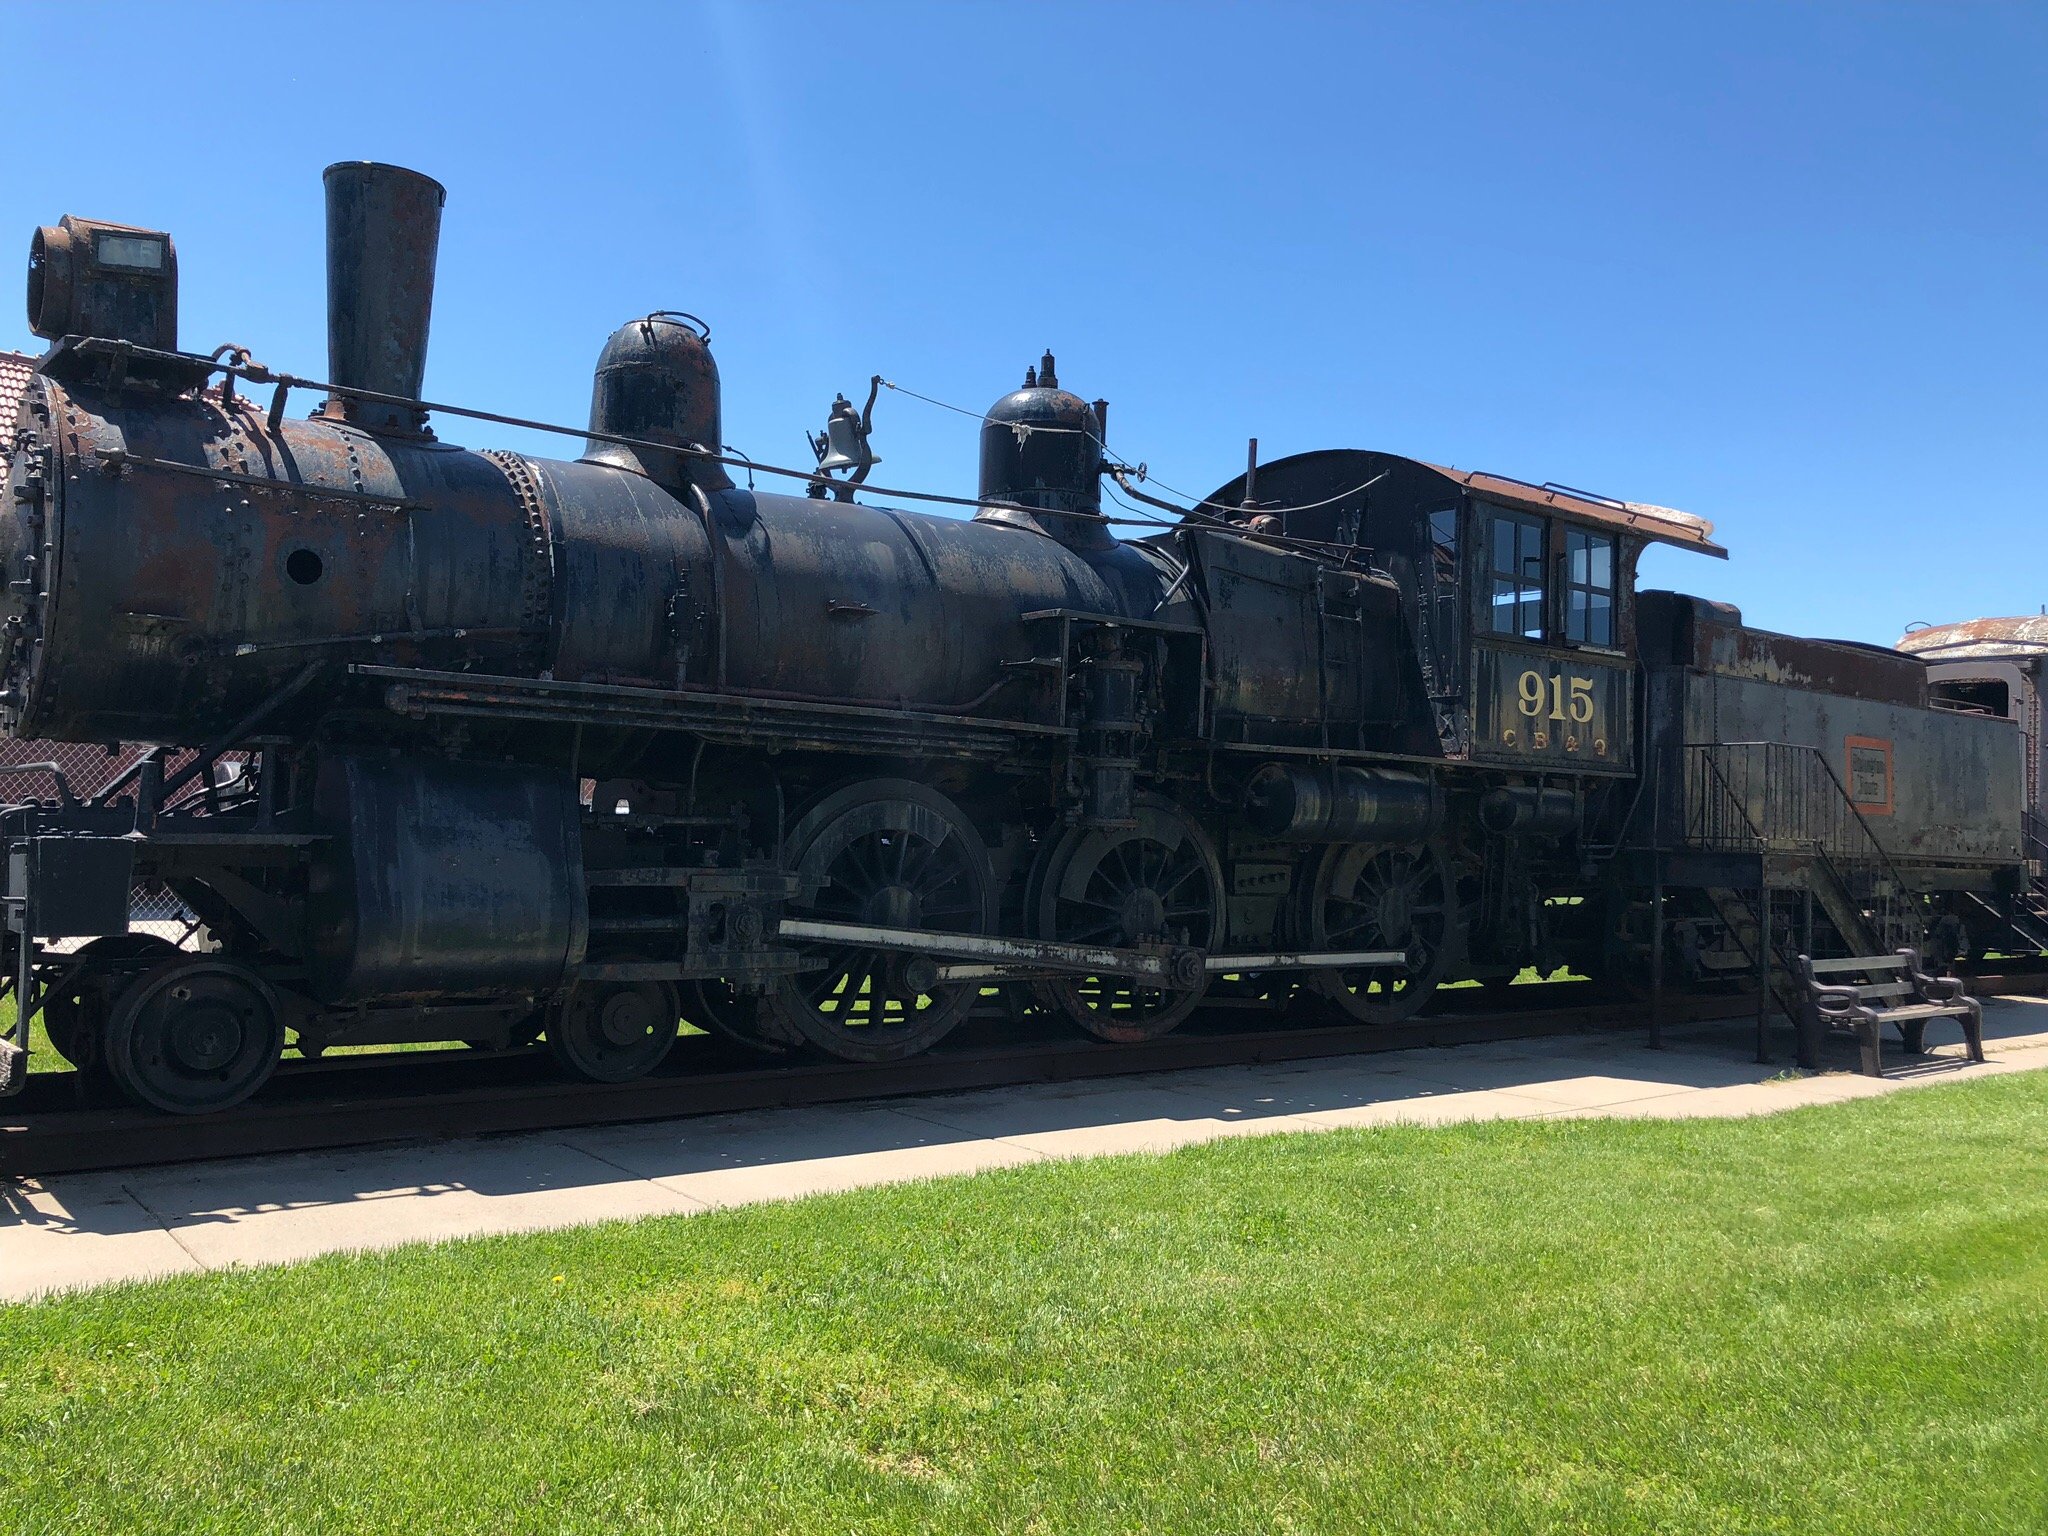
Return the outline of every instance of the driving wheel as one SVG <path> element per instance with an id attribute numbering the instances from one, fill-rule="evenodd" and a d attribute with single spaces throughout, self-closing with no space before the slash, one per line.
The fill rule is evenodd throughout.
<path id="1" fill-rule="evenodd" d="M 1328 849 L 1308 887 L 1306 926 L 1311 948 L 1318 951 L 1388 950 L 1405 952 L 1408 964 L 1316 972 L 1312 985 L 1351 1018 L 1368 1023 L 1398 1022 L 1415 1014 L 1435 991 L 1446 970 L 1457 933 L 1454 872 L 1447 856 L 1433 843 L 1388 846 L 1338 845 Z"/>
<path id="2" fill-rule="evenodd" d="M 984 843 L 962 811 L 939 792 L 909 780 L 874 780 L 829 794 L 799 819 L 787 838 L 790 865 L 815 897 L 789 904 L 788 917 L 873 926 L 980 934 L 994 925 L 994 878 Z M 778 980 L 767 999 L 778 1024 L 833 1056 L 856 1061 L 899 1060 L 931 1046 L 963 1018 L 980 992 L 973 983 L 920 987 L 913 979 L 910 954 L 809 940 L 796 946 L 812 967 Z"/>
<path id="3" fill-rule="evenodd" d="M 787 1055 L 803 1044 L 803 1037 L 786 1026 L 775 1010 L 769 1008 L 763 995 L 745 993 L 724 979 L 708 978 L 686 984 L 686 1017 L 693 1024 L 745 1048 L 770 1055 Z"/>
<path id="4" fill-rule="evenodd" d="M 1220 935 L 1223 888 L 1220 860 L 1210 839 L 1186 813 L 1162 798 L 1142 794 L 1136 801 L 1133 827 L 1118 829 L 1073 828 L 1056 838 L 1043 853 L 1031 883 L 1034 930 L 1038 937 L 1065 943 L 1126 947 L 1155 943 L 1208 951 Z M 1108 1041 L 1131 1043 L 1161 1036 L 1185 1019 L 1207 991 L 1207 975 L 1196 973 L 1179 985 L 1119 976 L 1069 976 L 1035 984 L 1036 996 L 1087 1032 Z"/>

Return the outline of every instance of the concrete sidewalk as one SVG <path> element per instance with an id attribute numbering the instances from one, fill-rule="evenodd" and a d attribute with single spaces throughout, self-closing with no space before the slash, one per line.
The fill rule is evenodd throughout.
<path id="1" fill-rule="evenodd" d="M 1225 1136 L 1389 1124 L 1586 1116 L 1739 1117 L 2048 1065 L 2048 1001 L 2004 998 L 1986 1005 L 1987 1064 L 1972 1067 L 1953 1043 L 1909 1064 L 1891 1048 L 1883 1081 L 1840 1070 L 1804 1077 L 1750 1061 L 1744 1021 L 1684 1027 L 1661 1053 L 1645 1049 L 1639 1036 L 1586 1035 L 909 1098 L 861 1106 L 775 1110 L 647 1124 L 230 1161 L 0 1184 L 0 1300 L 169 1273 L 291 1261 L 327 1252 L 707 1209 L 1059 1158 L 1166 1149 Z M 1852 1066 L 1854 1048 L 1834 1042 L 1829 1065 Z"/>

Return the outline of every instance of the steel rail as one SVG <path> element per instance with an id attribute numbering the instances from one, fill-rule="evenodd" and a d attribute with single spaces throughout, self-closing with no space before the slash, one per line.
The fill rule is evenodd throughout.
<path id="1" fill-rule="evenodd" d="M 1579 982 L 1516 989 L 1537 995 L 1522 1007 L 1420 1018 L 1399 1024 L 1274 1023 L 1247 1028 L 1240 1010 L 1213 1005 L 1179 1031 L 1139 1045 L 1115 1045 L 1065 1033 L 1020 1039 L 993 1020 L 973 1019 L 938 1048 L 903 1062 L 864 1064 L 806 1058 L 766 1064 L 710 1036 L 686 1037 L 656 1075 L 617 1085 L 563 1082 L 544 1053 L 396 1053 L 286 1066 L 256 1100 L 220 1114 L 179 1117 L 127 1108 L 78 1107 L 75 1073 L 41 1074 L 0 1120 L 0 1178 L 178 1163 L 216 1158 L 600 1125 L 1218 1066 L 1298 1060 L 1577 1032 L 1637 1023 L 1643 1004 L 1593 1002 Z M 1688 998 L 1670 1008 L 1674 1017 L 1746 1016 L 1753 998 Z"/>

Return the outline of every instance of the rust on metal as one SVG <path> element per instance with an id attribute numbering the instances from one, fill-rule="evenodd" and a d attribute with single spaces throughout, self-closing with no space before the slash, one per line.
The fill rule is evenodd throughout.
<path id="1" fill-rule="evenodd" d="M 1909 630 L 1898 642 L 1899 650 L 1921 657 L 1930 663 L 1956 660 L 2038 656 L 2048 654 L 2048 615 L 1985 618 Z"/>
<path id="2" fill-rule="evenodd" d="M 1712 540 L 1714 525 L 1708 520 L 1667 507 L 1604 498 L 1553 485 L 1536 485 L 1509 477 L 1428 464 L 1434 471 L 1493 501 L 1622 530 L 1656 542 L 1664 542 L 1725 559 L 1728 551 Z"/>

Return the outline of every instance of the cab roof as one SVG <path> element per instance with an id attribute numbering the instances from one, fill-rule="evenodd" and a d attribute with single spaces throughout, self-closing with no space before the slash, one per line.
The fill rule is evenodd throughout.
<path id="1" fill-rule="evenodd" d="M 1690 549 L 1722 559 L 1728 558 L 1726 549 L 1712 540 L 1713 524 L 1707 520 L 1672 508 L 1620 500 L 1551 483 L 1540 485 L 1505 476 L 1470 471 L 1413 460 L 1417 464 L 1459 484 L 1486 499 L 1534 511 L 1566 514 L 1576 519 L 1604 524 L 1651 540 Z"/>
<path id="2" fill-rule="evenodd" d="M 1357 449 L 1321 449 L 1278 458 L 1258 464 L 1256 486 L 1260 507 L 1283 512 L 1311 512 L 1361 501 L 1370 485 L 1390 472 L 1414 494 L 1434 494 L 1422 489 L 1431 478 L 1499 504 L 1603 526 L 1649 541 L 1660 542 L 1725 559 L 1728 552 L 1712 539 L 1713 525 L 1705 519 L 1666 507 L 1624 501 L 1552 483 L 1538 484 L 1508 476 L 1462 470 L 1390 453 Z M 1240 475 L 1212 494 L 1202 505 L 1232 513 L 1244 505 L 1245 477 Z M 1278 494 L 1282 504 L 1274 507 L 1272 497 Z"/>

